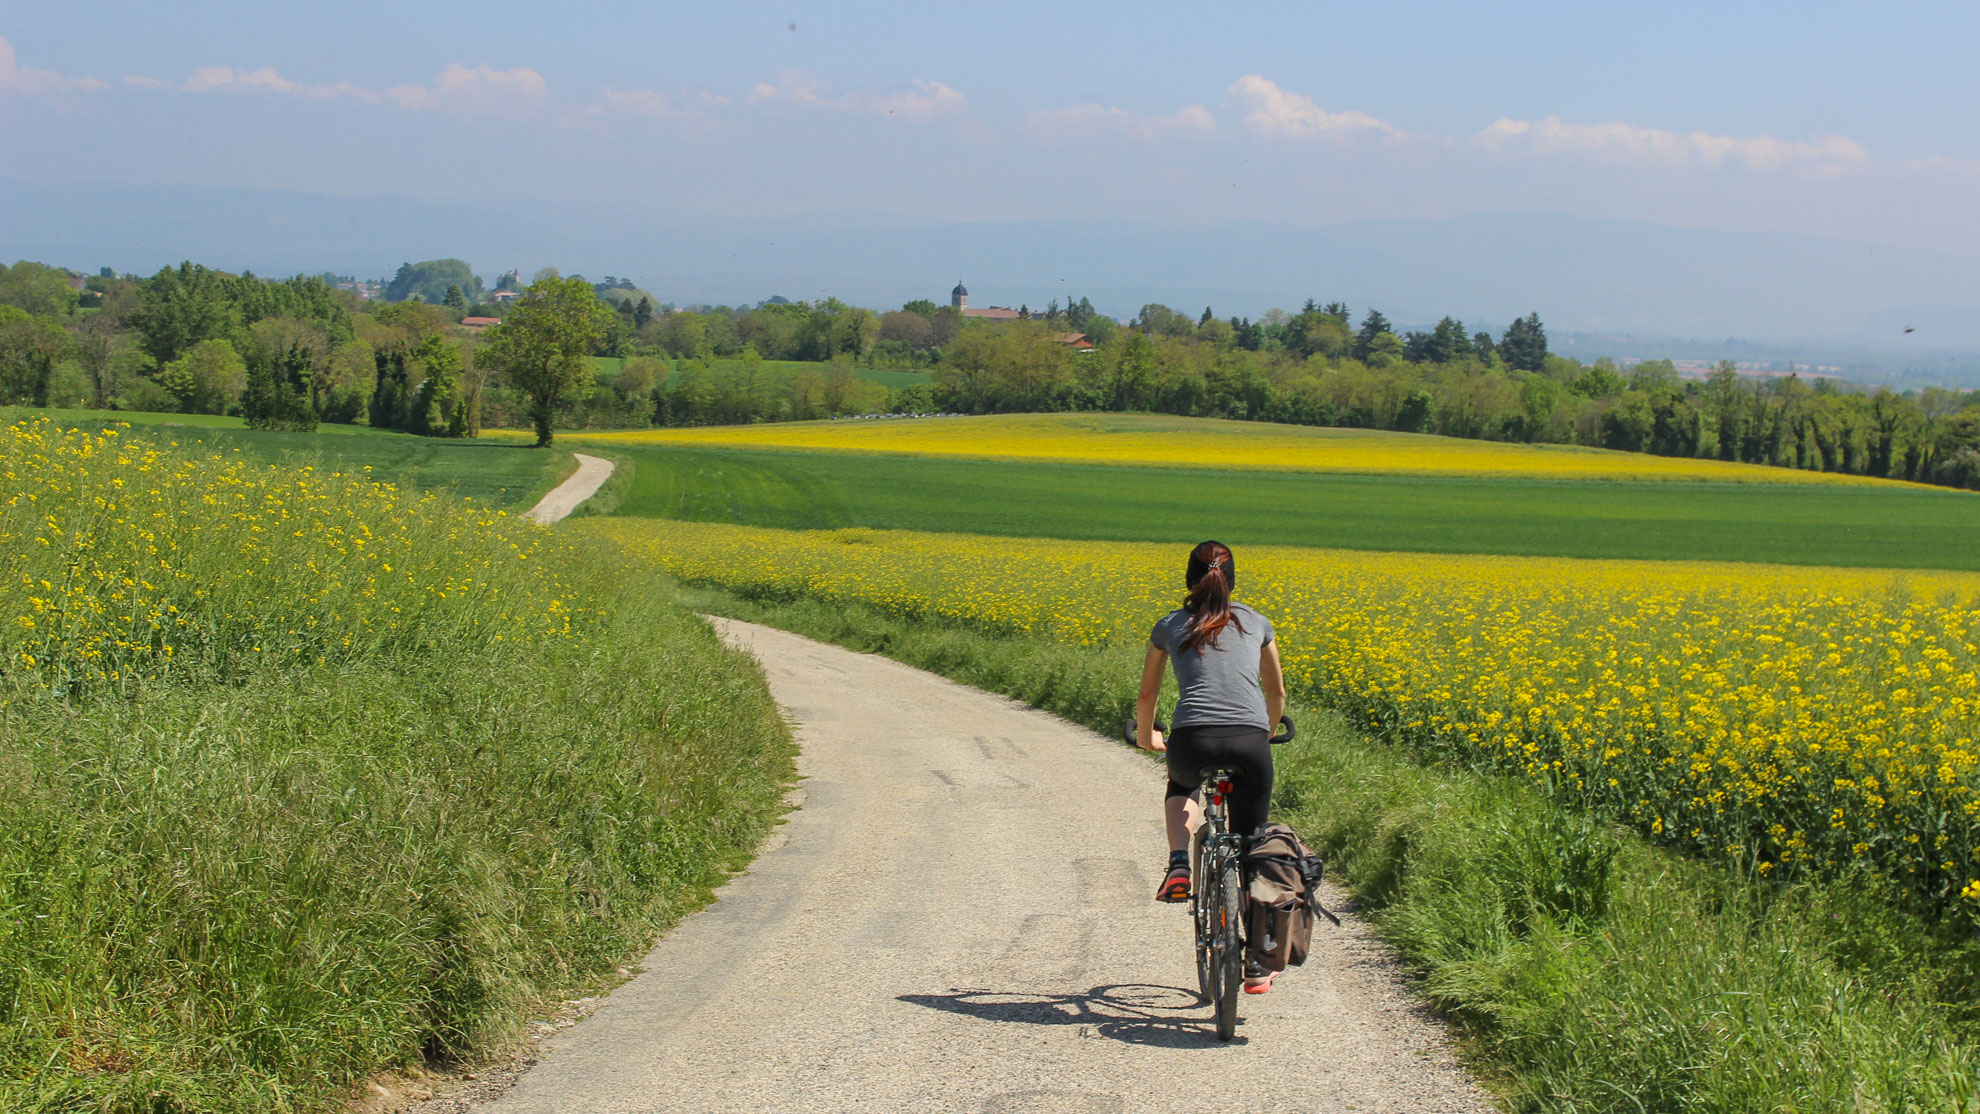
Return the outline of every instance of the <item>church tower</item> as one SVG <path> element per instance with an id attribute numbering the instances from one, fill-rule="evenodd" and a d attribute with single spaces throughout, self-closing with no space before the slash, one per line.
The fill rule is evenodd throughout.
<path id="1" fill-rule="evenodd" d="M 951 306 L 959 310 L 966 310 L 968 305 L 968 292 L 959 279 L 958 283 L 951 292 Z"/>

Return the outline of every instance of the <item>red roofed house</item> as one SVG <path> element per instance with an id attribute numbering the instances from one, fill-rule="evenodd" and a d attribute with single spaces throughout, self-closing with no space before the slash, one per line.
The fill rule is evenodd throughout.
<path id="1" fill-rule="evenodd" d="M 498 317 L 476 316 L 467 316 L 460 321 L 461 325 L 470 328 L 483 328 L 501 323 L 502 319 Z"/>
<path id="2" fill-rule="evenodd" d="M 1059 333 L 1054 335 L 1057 342 L 1076 351 L 1083 351 L 1090 350 L 1095 347 L 1084 333 Z"/>

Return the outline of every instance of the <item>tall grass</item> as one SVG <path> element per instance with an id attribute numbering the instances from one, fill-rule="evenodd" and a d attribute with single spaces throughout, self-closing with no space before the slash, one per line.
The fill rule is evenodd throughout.
<path id="1" fill-rule="evenodd" d="M 119 436 L 60 432 L 44 424 L 0 430 L 0 467 L 18 494 L 0 512 L 0 928 L 0 1110 L 290 1110 L 334 1107 L 352 1081 L 383 1068 L 490 1053 L 516 1041 L 532 1008 L 610 972 L 740 863 L 773 821 L 793 750 L 758 670 L 651 583 L 625 578 L 613 555 L 463 503 L 411 496 L 349 478 L 191 457 Z"/>
<path id="2" fill-rule="evenodd" d="M 1415 763 L 1400 749 L 1361 735 L 1337 714 L 1295 705 L 1301 738 L 1279 754 L 1274 810 L 1325 851 L 1379 929 L 1421 977 L 1421 990 L 1459 1025 L 1472 1063 L 1511 1110 L 1552 1112 L 1937 1111 L 1977 1108 L 1980 950 L 1971 939 L 1900 910 L 1889 894 L 1856 880 L 1769 886 L 1652 846 L 1553 801 L 1513 778 Z M 746 599 L 702 588 L 683 590 L 696 608 L 769 623 L 897 659 L 1025 700 L 1112 735 L 1129 712 L 1140 647 L 1119 642 L 1088 648 L 925 621 L 909 622 L 845 601 Z"/>

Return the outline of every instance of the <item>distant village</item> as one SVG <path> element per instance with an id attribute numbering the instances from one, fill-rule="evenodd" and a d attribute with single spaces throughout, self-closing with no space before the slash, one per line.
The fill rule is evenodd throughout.
<path id="1" fill-rule="evenodd" d="M 973 308 L 969 306 L 969 292 L 960 280 L 951 291 L 950 306 L 959 311 L 964 318 L 997 321 L 1016 320 L 1025 316 L 1024 311 L 1002 306 L 996 306 Z M 1088 351 L 1095 347 L 1084 333 L 1066 332 L 1055 334 L 1055 338 L 1061 344 L 1076 351 Z"/>

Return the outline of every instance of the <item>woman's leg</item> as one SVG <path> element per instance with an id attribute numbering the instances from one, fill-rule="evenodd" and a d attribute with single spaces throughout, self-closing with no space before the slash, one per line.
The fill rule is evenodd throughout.
<path id="1" fill-rule="evenodd" d="M 1232 740 L 1230 750 L 1233 757 L 1238 759 L 1239 776 L 1232 793 L 1230 815 L 1233 830 L 1247 837 L 1267 822 L 1274 778 L 1274 771 L 1268 732 L 1259 731 L 1253 738 Z"/>
<path id="2" fill-rule="evenodd" d="M 1202 821 L 1203 812 L 1200 800 L 1194 795 L 1186 791 L 1180 795 L 1173 794 L 1174 786 L 1171 782 L 1172 792 L 1165 800 L 1165 817 L 1169 846 L 1172 853 L 1187 850 L 1190 837 Z"/>
<path id="3" fill-rule="evenodd" d="M 1165 817 L 1169 846 L 1172 854 L 1188 849 L 1190 836 L 1202 822 L 1203 811 L 1199 793 L 1200 773 L 1207 766 L 1194 728 L 1180 727 L 1172 730 L 1167 740 L 1166 761 L 1169 779 L 1165 801 Z"/>

